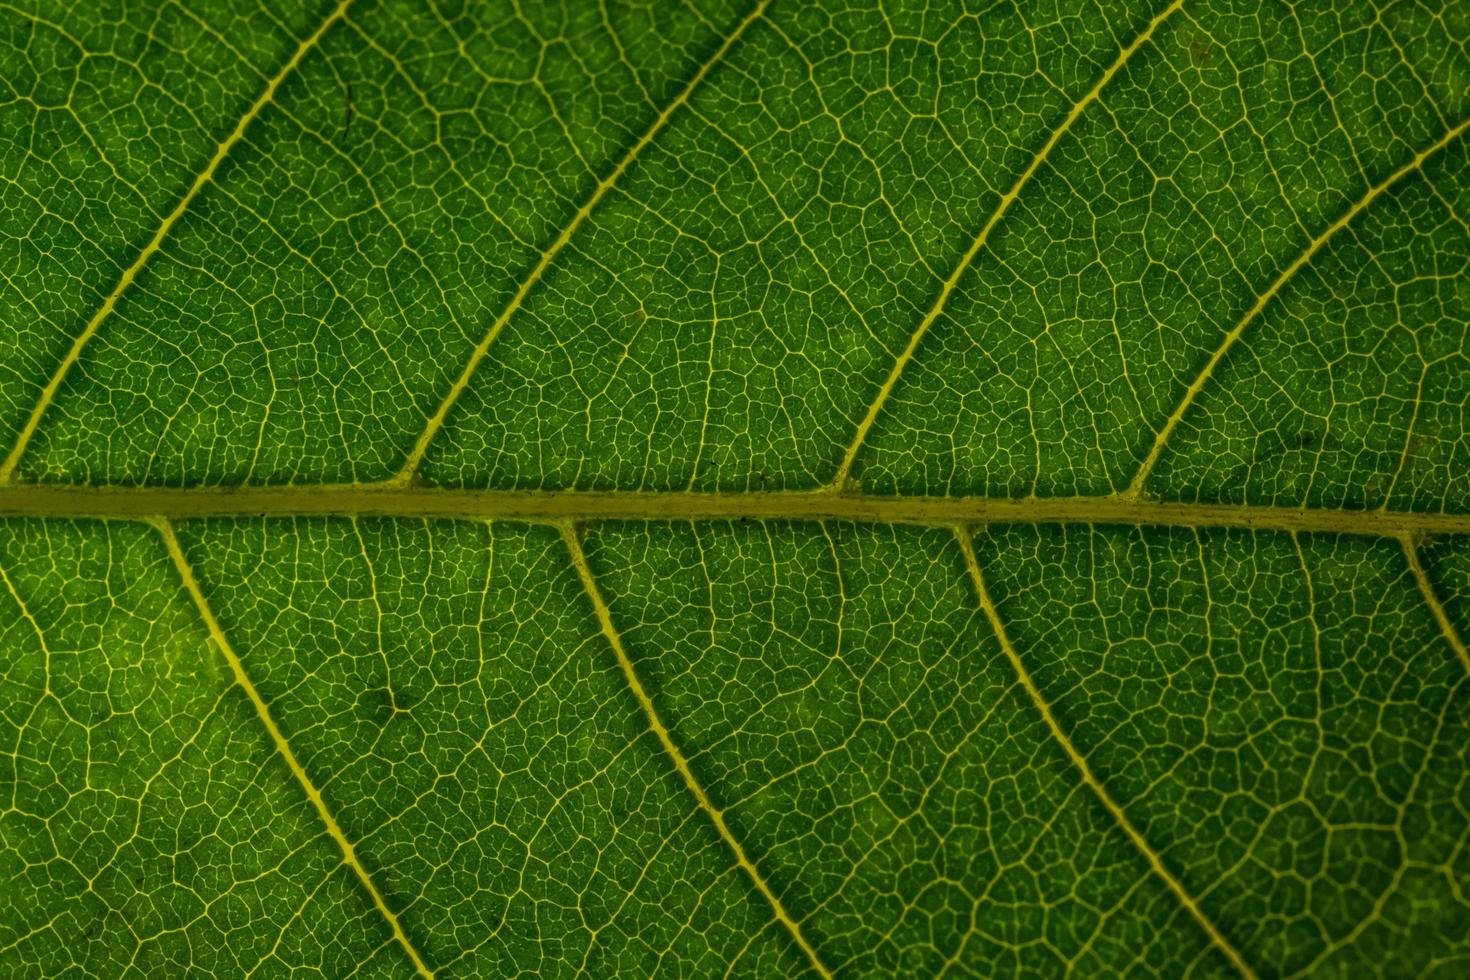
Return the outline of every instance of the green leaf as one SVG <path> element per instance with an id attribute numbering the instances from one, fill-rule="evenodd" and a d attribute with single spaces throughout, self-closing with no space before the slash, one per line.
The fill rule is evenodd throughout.
<path id="1" fill-rule="evenodd" d="M 758 2 L 133 2 L 81 6 L 0 4 L 0 889 L 0 974 L 23 976 L 516 975 L 1459 976 L 1470 968 L 1470 15 L 1461 3 L 1246 6 L 1219 0 L 1003 5 Z"/>

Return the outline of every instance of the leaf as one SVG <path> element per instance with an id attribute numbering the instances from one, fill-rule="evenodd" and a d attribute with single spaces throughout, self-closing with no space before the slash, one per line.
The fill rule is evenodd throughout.
<path id="1" fill-rule="evenodd" d="M 1056 6 L 550 3 L 130 3 L 0 7 L 0 703 L 0 972 L 18 976 L 674 974 L 712 975 L 1457 976 L 1470 968 L 1470 222 L 1470 19 L 1455 3 L 1237 7 L 1218 0 Z"/>

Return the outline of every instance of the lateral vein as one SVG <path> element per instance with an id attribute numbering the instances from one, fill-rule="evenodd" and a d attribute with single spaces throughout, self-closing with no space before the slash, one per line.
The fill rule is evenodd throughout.
<path id="1" fill-rule="evenodd" d="M 803 934 L 799 923 L 791 916 L 729 828 L 720 809 L 715 806 L 677 746 L 642 683 L 611 619 L 611 615 L 585 557 L 575 524 L 564 520 L 559 527 L 573 565 L 592 604 L 602 631 L 648 724 L 701 810 L 706 814 L 742 869 L 771 908 L 775 917 L 787 931 L 819 975 L 830 980 L 832 974 Z"/>
<path id="2" fill-rule="evenodd" d="M 40 394 L 8 455 L 0 465 L 0 487 L 11 483 L 20 461 L 65 378 L 79 359 L 84 348 L 116 307 L 143 268 L 160 249 L 164 241 L 190 205 L 213 179 L 222 163 L 243 137 L 249 126 L 274 99 L 279 88 L 333 25 L 344 17 L 353 0 L 341 0 L 314 31 L 297 48 L 239 120 L 234 128 L 218 145 L 214 154 L 173 209 L 166 215 L 152 237 L 122 274 L 111 292 L 77 336 Z"/>
<path id="3" fill-rule="evenodd" d="M 1219 364 L 1248 327 L 1291 279 L 1339 232 L 1345 228 L 1376 199 L 1407 176 L 1420 170 L 1425 162 L 1470 128 L 1470 119 L 1466 119 L 1370 189 L 1344 213 L 1309 242 L 1307 246 L 1256 299 L 1244 315 L 1225 335 L 1220 344 L 1185 392 L 1180 401 L 1157 434 L 1152 447 L 1124 492 L 1129 495 L 1139 494 L 1168 441 L 1192 403 L 1206 385 Z"/>
<path id="4" fill-rule="evenodd" d="M 1182 6 L 1184 0 L 1175 0 L 1155 16 L 1132 42 L 1122 49 L 1114 62 L 1072 107 L 999 202 L 948 278 L 943 284 L 936 299 L 912 334 L 866 412 L 846 450 L 830 486 L 833 491 L 842 491 L 869 432 L 923 338 L 942 312 L 964 273 L 970 266 L 1023 188 L 1040 168 L 1051 152 L 1087 108 L 1097 100 L 1102 90 L 1140 48 L 1148 42 L 1159 26 Z"/>
<path id="5" fill-rule="evenodd" d="M 1434 588 L 1418 555 L 1418 539 L 1411 535 L 1400 535 L 1400 542 L 1410 570 L 1427 605 L 1447 642 L 1460 660 L 1466 671 L 1470 674 L 1470 650 L 1449 617 Z"/>
<path id="6" fill-rule="evenodd" d="M 319 790 L 304 769 L 272 715 L 266 703 L 244 669 L 243 663 L 229 642 L 204 595 L 183 552 L 170 522 L 163 518 L 152 522 L 160 534 L 185 588 L 215 644 L 228 662 L 237 685 L 243 690 L 279 753 L 315 809 L 329 835 L 342 851 L 344 861 L 356 875 L 420 976 L 432 980 L 434 975 L 407 936 L 400 923 L 357 855 L 354 847 L 334 818 Z"/>
<path id="7" fill-rule="evenodd" d="M 1062 749 L 1087 785 L 1150 866 L 1155 875 L 1164 883 L 1205 932 L 1212 943 L 1242 976 L 1254 980 L 1256 973 L 1208 917 L 1183 885 L 1164 864 L 1160 854 L 1150 845 L 1092 770 L 1085 757 L 1077 750 L 1056 719 L 1048 703 L 1041 694 L 1010 640 L 987 589 L 967 526 L 957 524 L 953 529 L 962 551 L 967 569 L 983 612 L 1026 693 L 1045 722 L 1053 739 Z"/>
<path id="8" fill-rule="evenodd" d="M 652 123 L 648 129 L 604 178 L 544 252 L 472 352 L 460 374 L 428 420 L 397 474 L 387 482 L 391 485 L 407 485 L 412 481 L 431 442 L 442 427 L 449 412 L 467 387 L 476 370 L 497 338 L 545 272 L 610 189 L 614 186 L 646 146 L 650 144 L 678 109 L 685 105 L 698 87 L 751 25 L 761 17 L 771 0 L 760 0 Z"/>

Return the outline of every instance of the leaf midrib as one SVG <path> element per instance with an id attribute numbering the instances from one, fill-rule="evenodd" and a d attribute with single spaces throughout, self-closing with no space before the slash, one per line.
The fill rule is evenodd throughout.
<path id="1" fill-rule="evenodd" d="M 136 487 L 29 484 L 0 485 L 0 517 L 131 519 L 158 518 L 364 516 L 517 521 L 554 524 L 603 520 L 821 520 L 939 526 L 1021 523 L 1073 523 L 1203 528 L 1215 527 L 1414 538 L 1442 534 L 1470 534 L 1470 513 L 1232 503 L 1190 503 L 1123 494 L 1011 498 L 980 496 L 882 495 L 820 489 L 738 492 L 457 489 L 363 483 L 262 486 Z"/>

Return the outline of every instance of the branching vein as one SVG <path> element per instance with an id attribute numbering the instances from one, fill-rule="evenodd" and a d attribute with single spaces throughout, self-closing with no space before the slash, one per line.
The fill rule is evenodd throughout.
<path id="1" fill-rule="evenodd" d="M 214 154 L 186 192 L 159 225 L 153 236 L 119 278 L 113 289 L 76 338 L 40 394 L 8 455 L 0 465 L 0 487 L 11 483 L 16 469 L 66 376 L 79 359 L 84 348 L 116 307 L 141 271 L 158 251 L 189 206 L 211 182 L 223 162 L 243 137 L 249 126 L 272 101 L 281 85 L 317 45 L 330 28 L 345 16 L 353 0 L 341 0 L 316 29 L 302 42 L 240 119 L 234 128 L 218 145 Z"/>
<path id="2" fill-rule="evenodd" d="M 584 588 L 594 608 L 599 623 L 632 692 L 639 704 L 651 729 L 701 810 L 707 815 L 741 867 L 818 974 L 825 978 L 832 976 L 814 948 L 804 936 L 799 923 L 787 910 L 730 830 L 721 810 L 716 807 L 692 771 L 686 758 L 676 745 L 637 674 L 611 618 L 610 612 L 601 594 L 581 546 L 576 525 L 568 521 L 560 525 L 562 537 Z"/>
<path id="3" fill-rule="evenodd" d="M 1078 100 L 1004 195 L 940 290 L 936 299 L 910 337 L 860 423 L 831 482 L 831 488 L 837 492 L 845 487 L 855 460 L 879 414 L 926 333 L 942 312 L 963 275 L 986 244 L 990 235 L 1023 189 L 1084 111 L 1097 100 L 1102 90 L 1140 48 L 1148 42 L 1159 26 L 1182 6 L 1184 0 L 1175 0 L 1148 23 L 1144 30 L 1120 52 L 1116 60 L 1099 78 L 1092 88 Z"/>
<path id="4" fill-rule="evenodd" d="M 431 979 L 434 975 L 406 934 L 397 918 L 356 853 L 354 847 L 333 816 L 320 792 L 298 759 L 282 731 L 276 723 L 266 703 L 244 669 L 243 663 L 225 635 L 204 595 L 182 550 L 171 524 L 166 519 L 154 522 L 185 587 L 214 643 L 228 662 L 236 682 L 246 695 L 278 751 L 317 812 L 329 835 L 339 846 L 345 862 L 356 875 L 420 976 Z"/>
<path id="5" fill-rule="evenodd" d="M 1085 757 L 1078 751 L 1057 721 L 1049 705 L 1038 689 L 1010 640 L 994 604 L 989 596 L 968 529 L 957 525 L 954 530 L 980 605 L 1017 677 L 1054 738 L 1085 782 L 1152 869 L 1206 933 L 1212 943 L 1242 976 L 1254 980 L 1255 972 L 1209 918 L 1179 880 L 1164 864 L 1160 854 L 1150 845 L 1092 770 Z"/>
<path id="6" fill-rule="evenodd" d="M 1468 673 L 1470 673 L 1470 650 L 1449 617 L 1435 590 L 1419 557 L 1417 539 L 1410 535 L 1402 535 L 1400 541 L 1410 570 L 1425 601 L 1449 646 L 1453 649 Z"/>
<path id="7" fill-rule="evenodd" d="M 610 189 L 616 184 L 638 156 L 653 140 L 752 24 L 760 18 L 771 0 L 761 0 L 724 41 L 610 172 L 598 184 L 593 192 L 544 252 L 472 352 L 459 376 L 429 418 L 397 474 L 388 483 L 396 485 L 405 485 L 412 481 L 431 442 L 443 425 L 450 411 L 469 384 L 479 364 L 542 276 Z"/>
<path id="8" fill-rule="evenodd" d="M 1345 228 L 1375 200 L 1406 177 L 1420 170 L 1426 161 L 1454 141 L 1470 127 L 1470 118 L 1451 129 L 1435 143 L 1421 151 L 1379 183 L 1373 186 L 1341 216 L 1310 241 L 1306 247 L 1257 298 L 1241 319 L 1227 332 L 1219 345 L 1191 384 L 1156 436 L 1152 447 L 1132 479 L 1125 493 L 1135 495 L 1140 493 L 1169 439 L 1196 398 L 1206 385 L 1219 364 L 1249 326 L 1280 291 L 1336 234 Z"/>

